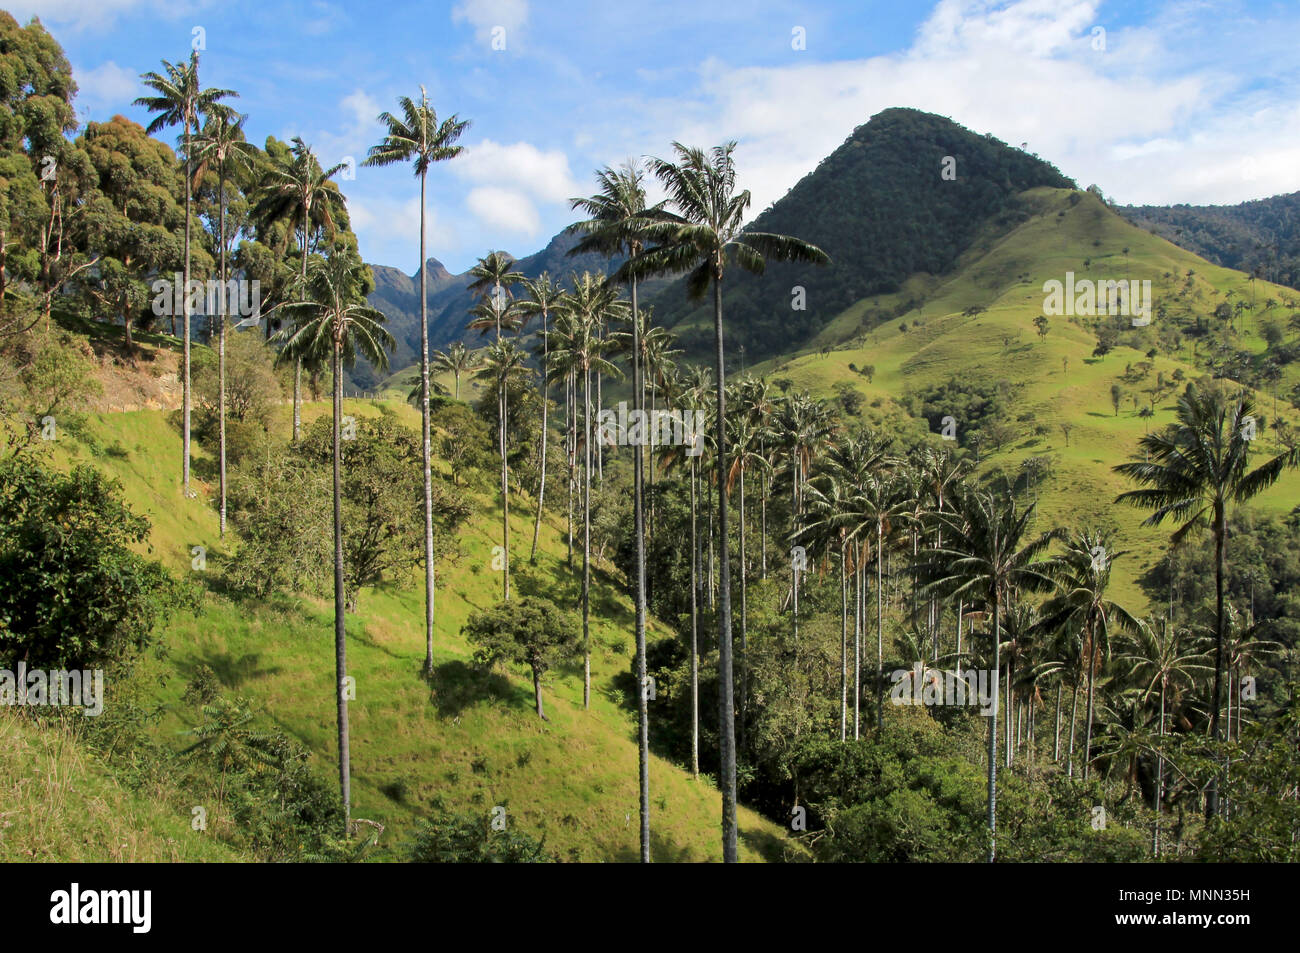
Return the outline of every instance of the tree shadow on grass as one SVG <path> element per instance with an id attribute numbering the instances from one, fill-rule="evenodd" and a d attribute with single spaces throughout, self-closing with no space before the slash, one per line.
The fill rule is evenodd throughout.
<path id="1" fill-rule="evenodd" d="M 739 841 L 769 862 L 786 862 L 796 859 L 791 844 L 788 838 L 775 835 L 769 831 L 761 829 L 753 829 L 747 830 L 742 828 L 739 832 L 738 837 Z"/>
<path id="2" fill-rule="evenodd" d="M 459 660 L 452 660 L 436 666 L 432 675 L 424 678 L 430 689 L 432 703 L 441 718 L 457 717 L 474 704 L 489 699 L 501 702 L 515 709 L 528 709 L 532 707 L 531 696 L 512 683 L 505 675 L 495 671 L 487 671 Z"/>
<path id="3" fill-rule="evenodd" d="M 224 686 L 233 689 L 240 687 L 244 682 L 277 674 L 282 670 L 279 666 L 260 667 L 260 653 L 247 653 L 237 656 L 228 652 L 209 651 L 182 668 L 187 676 L 192 678 L 200 664 L 210 667 Z"/>
<path id="4" fill-rule="evenodd" d="M 655 814 L 652 808 L 651 819 L 650 850 L 652 863 L 698 863 L 704 862 L 687 847 L 679 846 L 654 830 Z M 615 861 L 621 863 L 638 863 L 640 859 L 639 837 L 635 844 L 619 850 L 615 856 Z M 638 824 L 638 815 L 635 811 L 630 814 L 630 826 Z"/>

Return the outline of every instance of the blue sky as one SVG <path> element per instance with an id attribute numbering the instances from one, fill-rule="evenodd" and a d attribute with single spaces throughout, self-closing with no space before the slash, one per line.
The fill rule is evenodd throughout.
<path id="1" fill-rule="evenodd" d="M 375 116 L 424 83 L 439 114 L 471 119 L 464 156 L 435 168 L 429 180 L 429 253 L 457 272 L 494 247 L 528 255 L 572 220 L 566 198 L 590 191 L 592 169 L 640 154 L 666 155 L 673 138 L 701 146 L 737 138 L 741 185 L 754 191 L 754 213 L 778 198 L 871 115 L 892 105 L 931 110 L 1048 158 L 1071 176 L 1125 203 L 1234 202 L 1300 189 L 1300 4 L 1270 0 L 1131 2 L 1092 0 L 846 0 L 842 2 L 713 4 L 667 0 L 640 9 L 618 1 L 460 0 L 450 3 L 354 3 L 338 0 L 11 0 L 3 5 L 22 21 L 37 14 L 66 49 L 81 88 L 77 106 L 83 119 L 101 120 L 120 112 L 141 122 L 139 73 L 188 56 L 192 41 L 202 38 L 202 81 L 238 90 L 250 138 L 303 136 L 328 163 L 362 158 L 381 133 Z M 412 272 L 418 266 L 418 187 L 407 169 L 360 170 L 343 185 L 366 259 Z"/>

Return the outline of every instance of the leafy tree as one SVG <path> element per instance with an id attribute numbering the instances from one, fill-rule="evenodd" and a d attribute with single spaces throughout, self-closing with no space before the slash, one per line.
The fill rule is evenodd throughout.
<path id="1" fill-rule="evenodd" d="M 85 284 L 89 293 L 123 323 L 127 353 L 134 359 L 135 348 L 131 329 L 152 301 L 151 278 L 180 265 L 184 247 L 176 232 L 183 223 L 184 212 L 174 196 L 182 189 L 179 167 L 169 147 L 145 134 L 144 128 L 119 115 L 107 123 L 89 123 L 78 141 L 90 159 L 96 175 L 96 190 L 86 209 L 88 239 L 99 252 L 96 280 Z"/>
<path id="2" fill-rule="evenodd" d="M 148 537 L 150 521 L 132 511 L 121 495 L 121 488 L 91 466 L 77 466 L 67 473 L 56 472 L 23 455 L 0 461 L 0 631 L 0 654 L 9 662 L 24 661 L 32 668 L 89 668 L 122 659 L 150 643 L 155 624 L 178 608 L 194 602 L 162 566 L 135 551 Z"/>
<path id="3" fill-rule="evenodd" d="M 467 639 L 478 647 L 474 657 L 479 663 L 490 666 L 502 662 L 529 665 L 532 674 L 536 712 L 541 719 L 549 721 L 544 711 L 542 692 L 542 678 L 549 669 L 570 659 L 578 654 L 579 644 L 573 622 L 553 603 L 539 596 L 525 596 L 512 602 L 503 601 L 492 608 L 474 613 L 468 619 L 463 630 Z"/>
<path id="4" fill-rule="evenodd" d="M 546 863 L 554 861 L 546 852 L 544 840 L 540 842 L 523 833 L 495 828 L 489 815 L 477 816 L 440 811 L 434 818 L 421 821 L 413 840 L 404 847 L 407 861 L 418 863 Z"/>

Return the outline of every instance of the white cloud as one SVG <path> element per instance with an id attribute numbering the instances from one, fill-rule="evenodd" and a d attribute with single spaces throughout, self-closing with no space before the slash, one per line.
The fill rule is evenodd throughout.
<path id="1" fill-rule="evenodd" d="M 571 174 L 567 157 L 562 151 L 544 151 L 526 142 L 504 145 L 488 139 L 466 146 L 464 154 L 452 166 L 455 172 L 464 179 L 477 184 L 499 185 L 526 192 L 542 202 L 561 202 L 580 193 L 580 188 Z"/>
<path id="2" fill-rule="evenodd" d="M 472 189 L 466 198 L 466 205 L 485 226 L 529 237 L 535 236 L 540 229 L 540 220 L 536 209 L 530 200 L 520 192 L 507 188 L 487 186 Z"/>
<path id="3" fill-rule="evenodd" d="M 468 23 L 474 28 L 476 39 L 482 42 L 490 42 L 494 28 L 501 27 L 506 30 L 506 40 L 509 45 L 513 33 L 527 22 L 529 11 L 528 0 L 463 0 L 452 8 L 452 23 Z"/>
<path id="4" fill-rule="evenodd" d="M 1104 50 L 1093 48 L 1100 4 L 1084 0 L 940 0 L 905 52 L 856 60 L 825 62 L 794 60 L 789 66 L 735 67 L 709 59 L 699 65 L 699 90 L 693 97 L 622 102 L 623 112 L 640 118 L 620 141 L 611 141 L 607 162 L 628 151 L 665 155 L 670 139 L 703 146 L 736 137 L 741 186 L 753 191 L 755 213 L 778 198 L 872 115 L 890 106 L 909 106 L 947 116 L 979 133 L 990 133 L 1014 146 L 1022 143 L 1084 185 L 1095 182 L 1118 201 L 1140 203 L 1228 203 L 1297 189 L 1296 158 L 1300 151 L 1300 101 L 1294 86 L 1250 92 L 1250 82 L 1230 67 L 1242 44 L 1284 31 L 1280 23 L 1257 23 L 1222 53 L 1204 41 L 1214 28 L 1212 10 L 1161 12 L 1159 32 L 1148 26 L 1107 30 Z M 1277 69 L 1256 68 L 1254 75 L 1283 74 L 1286 61 L 1276 54 Z"/>
<path id="5" fill-rule="evenodd" d="M 121 111 L 146 90 L 140 85 L 139 72 L 119 66 L 116 62 L 110 60 L 90 69 L 74 66 L 73 75 L 78 87 L 76 106 L 88 108 L 97 114 L 105 110 Z"/>
<path id="6" fill-rule="evenodd" d="M 337 163 L 352 160 L 353 168 L 361 176 L 360 165 L 365 159 L 369 146 L 378 139 L 376 133 L 379 127 L 377 117 L 384 110 L 375 98 L 361 89 L 357 89 L 340 100 L 338 109 L 334 114 L 340 119 L 336 127 L 309 132 L 298 128 L 286 129 L 279 138 L 287 141 L 296 135 L 302 136 L 305 142 L 312 147 L 323 167 L 327 168 Z"/>
<path id="7" fill-rule="evenodd" d="M 348 200 L 348 211 L 353 230 L 359 234 L 364 231 L 368 233 L 381 232 L 400 236 L 403 243 L 408 243 L 413 239 L 418 241 L 420 219 L 419 196 L 401 200 L 384 197 L 349 195 Z M 438 228 L 431 208 L 426 212 L 426 229 L 431 232 Z"/>
<path id="8" fill-rule="evenodd" d="M 4 7 L 23 25 L 33 16 L 38 17 L 46 27 L 57 26 L 79 31 L 109 30 L 121 16 L 138 13 L 147 13 L 173 19 L 186 14 L 202 4 L 179 2 L 175 0 L 9 0 Z"/>

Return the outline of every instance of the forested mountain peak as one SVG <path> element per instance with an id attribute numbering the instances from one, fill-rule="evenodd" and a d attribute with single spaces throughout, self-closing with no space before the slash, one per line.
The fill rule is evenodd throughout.
<path id="1" fill-rule="evenodd" d="M 811 338 L 842 309 L 866 296 L 896 291 L 908 276 L 921 271 L 937 275 L 949 269 L 991 219 L 1008 211 L 1021 191 L 1036 187 L 1072 188 L 1076 185 L 1050 163 L 988 135 L 979 135 L 944 117 L 910 108 L 889 108 L 854 129 L 841 146 L 753 221 L 752 230 L 794 235 L 823 249 L 832 258 L 829 266 L 772 265 L 761 278 L 738 272 L 726 283 L 727 307 L 732 339 L 757 357 L 778 353 Z M 660 322 L 677 328 L 689 351 L 707 344 L 704 325 L 695 331 L 698 305 L 687 301 L 680 281 L 664 291 L 656 303 Z M 806 310 L 792 308 L 792 287 L 806 289 Z"/>

